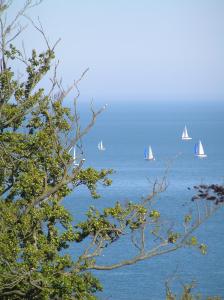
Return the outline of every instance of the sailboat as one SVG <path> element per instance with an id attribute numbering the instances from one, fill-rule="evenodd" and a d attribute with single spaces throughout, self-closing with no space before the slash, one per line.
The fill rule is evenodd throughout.
<path id="1" fill-rule="evenodd" d="M 102 139 L 98 144 L 98 149 L 101 151 L 107 150 L 106 149 L 103 145 Z"/>
<path id="2" fill-rule="evenodd" d="M 155 160 L 155 158 L 153 154 L 151 146 L 150 145 L 147 152 L 147 150 L 145 147 L 144 155 L 144 159 L 147 160 Z"/>
<path id="3" fill-rule="evenodd" d="M 200 158 L 204 158 L 208 156 L 205 154 L 203 146 L 200 140 L 199 141 L 199 142 L 195 144 L 195 148 L 194 151 L 196 156 Z"/>
<path id="4" fill-rule="evenodd" d="M 73 155 L 73 162 L 74 166 L 78 166 L 79 164 L 76 159 L 76 149 L 74 146 Z"/>
<path id="5" fill-rule="evenodd" d="M 189 137 L 186 125 L 185 125 L 182 135 L 182 140 L 190 140 L 193 138 Z"/>

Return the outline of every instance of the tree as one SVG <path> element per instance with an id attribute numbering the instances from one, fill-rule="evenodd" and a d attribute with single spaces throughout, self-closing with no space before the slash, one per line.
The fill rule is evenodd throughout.
<path id="1" fill-rule="evenodd" d="M 136 203 L 130 202 L 123 204 L 118 202 L 112 207 L 106 207 L 102 212 L 93 207 L 87 208 L 86 219 L 76 224 L 68 210 L 62 205 L 62 200 L 75 189 L 82 185 L 88 188 L 93 198 L 98 198 L 97 185 L 100 181 L 105 186 L 111 185 L 110 175 L 112 170 L 98 170 L 84 167 L 84 159 L 80 153 L 77 166 L 74 162 L 70 149 L 76 145 L 81 145 L 81 138 L 89 132 L 104 107 L 97 111 L 92 108 L 92 118 L 87 126 L 82 130 L 76 108 L 76 102 L 79 96 L 78 84 L 87 71 L 65 91 L 57 77 L 57 63 L 53 66 L 55 57 L 54 50 L 57 42 L 51 47 L 48 42 L 41 24 L 37 25 L 31 20 L 32 25 L 39 31 L 46 43 L 46 50 L 40 53 L 33 49 L 30 59 L 24 53 L 13 45 L 13 41 L 21 34 L 24 28 L 18 24 L 18 20 L 29 9 L 39 3 L 28 0 L 9 25 L 6 21 L 5 14 L 11 2 L 2 1 L 0 2 L 1 50 L 0 97 L 0 248 L 0 299 L 95 299 L 95 292 L 102 290 L 102 286 L 90 270 L 110 270 L 170 252 L 186 246 L 194 246 L 200 249 L 202 253 L 206 253 L 206 246 L 198 242 L 192 234 L 198 227 L 220 207 L 224 193 L 223 187 L 215 185 L 195 187 L 198 195 L 193 199 L 196 204 L 196 211 L 184 216 L 182 232 L 177 232 L 163 222 L 159 211 L 154 208 L 154 198 L 167 188 L 166 175 L 160 180 L 155 182 L 149 195 Z M 97 263 L 97 257 L 101 255 L 104 249 L 124 236 L 130 237 L 130 242 L 136 250 L 134 257 L 110 265 Z M 54 68 L 50 89 L 47 91 L 39 87 L 42 79 Z M 64 100 L 72 90 L 75 94 L 73 111 L 64 105 Z M 81 255 L 71 255 L 66 251 L 72 243 L 83 247 Z M 17 78 L 14 68 L 16 59 L 23 64 L 23 77 Z M 202 200 L 206 205 L 199 207 Z"/>

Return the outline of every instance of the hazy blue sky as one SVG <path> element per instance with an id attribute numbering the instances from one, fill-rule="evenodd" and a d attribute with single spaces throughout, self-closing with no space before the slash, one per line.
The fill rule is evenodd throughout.
<path id="1" fill-rule="evenodd" d="M 102 99 L 106 101 L 128 99 L 134 100 L 145 99 L 170 99 L 191 100 L 224 99 L 224 0 L 112 0 L 44 0 L 42 4 L 28 13 L 35 19 L 39 16 L 47 34 L 52 42 L 61 36 L 62 40 L 58 46 L 56 53 L 61 65 L 60 70 L 65 86 L 77 78 L 85 68 L 89 67 L 90 71 L 81 84 L 81 93 L 84 98 Z M 31 28 L 26 31 L 24 38 L 27 47 L 40 47 L 42 42 L 39 36 Z M 10 14 L 14 14 L 24 1 L 16 0 Z"/>

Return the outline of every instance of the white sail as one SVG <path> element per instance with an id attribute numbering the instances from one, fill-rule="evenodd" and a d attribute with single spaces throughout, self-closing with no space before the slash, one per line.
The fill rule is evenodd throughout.
<path id="1" fill-rule="evenodd" d="M 75 162 L 76 158 L 76 150 L 74 146 L 73 155 L 73 159 Z"/>
<path id="2" fill-rule="evenodd" d="M 185 126 L 182 134 L 182 138 L 184 138 L 188 137 L 188 134 L 186 126 Z"/>
<path id="3" fill-rule="evenodd" d="M 198 147 L 198 154 L 200 155 L 204 155 L 205 153 L 204 154 L 204 149 L 202 144 L 200 140 L 199 142 Z"/>
<path id="4" fill-rule="evenodd" d="M 151 146 L 149 146 L 148 151 L 148 153 L 146 148 L 145 150 L 145 155 L 144 156 L 146 160 L 155 160 L 152 150 Z"/>
<path id="5" fill-rule="evenodd" d="M 79 164 L 76 159 L 77 159 L 76 156 L 76 149 L 74 146 L 73 155 L 73 162 L 74 166 L 78 166 Z"/>
<path id="6" fill-rule="evenodd" d="M 103 143 L 101 140 L 98 144 L 98 148 L 100 151 L 104 151 L 105 149 L 104 145 L 103 147 Z"/>
<path id="7" fill-rule="evenodd" d="M 196 156 L 202 158 L 207 157 L 207 155 L 205 154 L 203 146 L 200 140 L 199 141 L 195 148 L 196 149 L 195 152 Z"/>
<path id="8" fill-rule="evenodd" d="M 154 159 L 154 158 L 151 146 L 149 146 L 148 159 L 150 160 Z"/>
<path id="9" fill-rule="evenodd" d="M 190 140 L 193 138 L 189 137 L 186 125 L 185 125 L 182 135 L 182 140 Z"/>

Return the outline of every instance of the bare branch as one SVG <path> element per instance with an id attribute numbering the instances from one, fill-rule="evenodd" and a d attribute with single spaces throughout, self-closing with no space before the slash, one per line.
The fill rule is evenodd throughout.
<path id="1" fill-rule="evenodd" d="M 19 28 L 16 34 L 5 43 L 5 45 L 8 45 L 9 44 L 21 34 L 27 27 L 27 25 L 23 26 L 19 26 Z"/>
<path id="2" fill-rule="evenodd" d="M 38 17 L 39 26 L 35 24 L 35 22 L 28 16 L 24 14 L 23 15 L 24 17 L 28 19 L 35 29 L 40 32 L 44 39 L 47 46 L 48 50 L 53 51 L 54 51 L 55 48 L 59 42 L 60 42 L 61 38 L 58 39 L 52 47 L 50 47 L 50 45 L 45 33 L 43 27 L 39 18 Z"/>
<path id="3" fill-rule="evenodd" d="M 24 15 L 25 11 L 26 11 L 36 6 L 40 5 L 40 3 L 44 0 L 41 0 L 37 1 L 32 4 L 33 0 L 27 0 L 24 5 L 23 7 L 17 14 L 10 24 L 7 28 L 7 32 L 11 32 L 12 28 L 13 28 L 20 17 Z"/>

